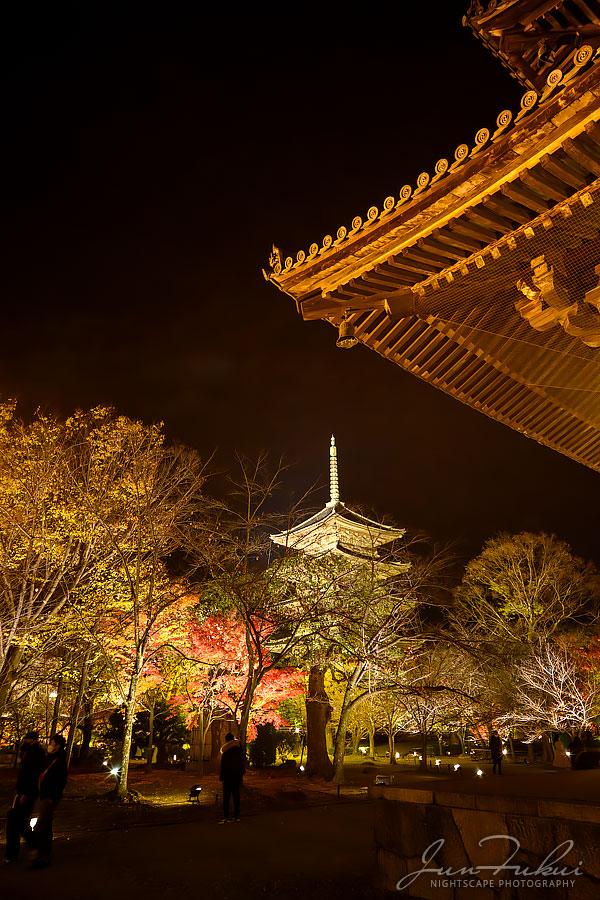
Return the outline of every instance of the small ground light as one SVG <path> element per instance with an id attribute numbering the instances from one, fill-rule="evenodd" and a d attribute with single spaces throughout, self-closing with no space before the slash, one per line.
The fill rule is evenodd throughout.
<path id="1" fill-rule="evenodd" d="M 438 766 L 440 766 L 441 762 L 440 758 L 435 760 L 435 765 Z"/>
<path id="2" fill-rule="evenodd" d="M 360 749 L 363 754 L 366 754 L 367 752 L 367 748 L 364 747 L 360 748 Z"/>
<path id="3" fill-rule="evenodd" d="M 567 750 L 566 753 L 566 754 L 569 758 L 571 756 L 571 752 Z"/>
<path id="4" fill-rule="evenodd" d="M 173 761 L 176 761 L 177 759 L 177 757 L 175 753 L 173 756 Z"/>
<path id="5" fill-rule="evenodd" d="M 460 764 L 456 763 L 458 764 L 454 764 L 454 771 L 458 771 L 461 767 Z"/>
<path id="6" fill-rule="evenodd" d="M 484 772 L 480 769 L 479 768 L 476 772 L 476 776 L 480 776 L 479 777 L 483 776 Z"/>
<path id="7" fill-rule="evenodd" d="M 36 826 L 38 821 L 38 817 L 32 817 L 30 820 L 29 824 L 31 829 L 33 830 Z"/>
<path id="8" fill-rule="evenodd" d="M 304 764 L 303 766 L 302 764 L 299 768 L 301 772 L 304 772 L 305 770 Z"/>
<path id="9" fill-rule="evenodd" d="M 200 794 L 202 790 L 202 786 L 198 784 L 195 784 L 190 787 L 190 791 L 188 800 L 194 802 L 199 802 Z"/>
<path id="10" fill-rule="evenodd" d="M 102 765 L 108 767 L 109 764 L 107 760 L 104 760 L 102 764 L 104 764 Z"/>
<path id="11" fill-rule="evenodd" d="M 423 759 L 422 755 L 418 755 L 420 756 L 418 757 L 421 762 Z"/>
<path id="12" fill-rule="evenodd" d="M 114 776 L 117 776 L 119 772 L 119 768 L 118 767 L 114 767 L 110 769 L 110 774 Z"/>
<path id="13" fill-rule="evenodd" d="M 398 759 L 400 758 L 400 753 L 398 752 L 395 753 L 395 758 Z"/>
<path id="14" fill-rule="evenodd" d="M 507 755 L 508 752 L 507 749 L 503 749 L 503 755 Z"/>

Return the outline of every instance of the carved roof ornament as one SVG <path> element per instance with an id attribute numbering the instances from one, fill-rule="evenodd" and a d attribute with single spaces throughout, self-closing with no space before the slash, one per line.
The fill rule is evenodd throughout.
<path id="1" fill-rule="evenodd" d="M 577 64 L 577 54 L 583 43 L 590 45 L 593 53 L 600 47 L 600 12 L 595 0 L 573 4 L 570 0 L 507 0 L 499 2 L 492 1 L 485 6 L 479 2 L 472 2 L 462 21 L 501 61 L 522 84 L 538 91 L 542 89 L 550 69 L 559 68 L 566 73 Z"/>
<path id="2" fill-rule="evenodd" d="M 585 294 L 583 302 L 579 302 L 573 298 L 573 285 L 567 275 L 559 257 L 552 266 L 544 254 L 531 261 L 531 282 L 521 279 L 517 281 L 516 286 L 524 298 L 515 303 L 515 308 L 521 317 L 525 320 L 537 331 L 544 332 L 559 326 L 569 335 L 576 337 L 585 345 L 592 348 L 600 347 L 600 264 L 594 270 L 599 284 Z"/>

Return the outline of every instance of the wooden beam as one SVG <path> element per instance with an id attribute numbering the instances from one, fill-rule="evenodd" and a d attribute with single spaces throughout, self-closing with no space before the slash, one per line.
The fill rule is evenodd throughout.
<path id="1" fill-rule="evenodd" d="M 514 224 L 508 219 L 499 215 L 483 206 L 479 206 L 468 211 L 465 215 L 469 220 L 489 226 L 502 234 L 507 234 L 514 230 Z"/>
<path id="2" fill-rule="evenodd" d="M 446 228 L 438 228 L 433 233 L 434 239 L 453 247 L 457 247 L 466 250 L 469 254 L 480 251 L 488 242 L 486 241 L 476 240 L 466 236 L 451 232 Z"/>
<path id="3" fill-rule="evenodd" d="M 568 198 L 572 192 L 567 189 L 563 183 L 535 167 L 535 168 L 521 174 L 521 179 L 523 183 L 544 196 L 546 196 L 558 202 Z"/>
<path id="4" fill-rule="evenodd" d="M 548 211 L 551 205 L 542 197 L 535 192 L 525 187 L 519 180 L 501 185 L 501 190 L 503 194 L 532 210 L 539 214 Z"/>
<path id="5" fill-rule="evenodd" d="M 591 172 L 597 177 L 600 176 L 600 164 L 589 151 L 581 146 L 578 141 L 577 145 L 573 139 L 569 138 L 563 142 L 562 147 L 566 154 L 576 162 Z"/>
<path id="6" fill-rule="evenodd" d="M 418 246 L 436 253 L 453 261 L 456 261 L 467 258 L 471 253 L 463 248 L 451 247 L 431 237 L 426 238 L 422 238 L 417 241 Z"/>
<path id="7" fill-rule="evenodd" d="M 489 228 L 485 228 L 463 218 L 453 220 L 448 226 L 452 232 L 475 238 L 486 244 L 493 242 L 497 239 L 497 234 Z"/>
<path id="8" fill-rule="evenodd" d="M 585 186 L 589 181 L 589 175 L 583 168 L 573 161 L 559 158 L 558 154 L 549 155 L 540 159 L 540 165 L 551 174 L 568 184 L 576 190 L 578 190 Z"/>
<path id="9" fill-rule="evenodd" d="M 497 192 L 485 200 L 483 206 L 497 212 L 506 219 L 516 222 L 518 224 L 528 224 L 531 220 L 531 215 L 530 211 L 519 205 L 513 203 L 500 192 Z"/>

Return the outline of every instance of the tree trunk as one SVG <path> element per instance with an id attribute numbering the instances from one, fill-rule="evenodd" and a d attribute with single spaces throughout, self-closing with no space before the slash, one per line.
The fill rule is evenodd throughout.
<path id="1" fill-rule="evenodd" d="M 117 795 L 119 799 L 123 799 L 127 796 L 128 790 L 128 775 L 132 741 L 132 737 L 138 686 L 141 668 L 140 664 L 139 671 L 137 666 L 131 678 L 127 700 L 125 706 L 126 712 L 122 748 L 122 758 L 117 788 Z"/>
<path id="2" fill-rule="evenodd" d="M 392 729 L 388 729 L 389 762 L 394 765 L 396 764 L 395 751 L 395 744 L 394 739 L 395 735 Z"/>
<path id="3" fill-rule="evenodd" d="M 206 733 L 204 721 L 205 719 L 204 709 L 201 709 L 199 713 L 198 725 L 199 731 L 199 748 L 198 771 L 199 775 L 202 776 L 204 767 L 204 753 Z"/>
<path id="4" fill-rule="evenodd" d="M 443 757 L 443 747 L 441 734 L 438 732 L 437 736 L 439 753 L 440 757 Z"/>
<path id="5" fill-rule="evenodd" d="M 319 666 L 312 666 L 309 675 L 308 693 L 306 699 L 307 729 L 306 745 L 307 751 L 306 775 L 330 779 L 333 775 L 333 767 L 327 750 L 327 731 L 332 709 L 325 688 L 325 678 L 326 668 Z"/>
<path id="6" fill-rule="evenodd" d="M 554 756 L 551 739 L 551 736 L 546 733 L 542 735 L 542 763 L 552 763 Z"/>
<path id="7" fill-rule="evenodd" d="M 64 680 L 61 675 L 58 680 L 57 689 L 57 694 L 54 703 L 52 719 L 49 733 L 51 737 L 55 735 L 57 731 L 59 715 L 60 715 L 60 710 L 64 689 Z"/>
<path id="8" fill-rule="evenodd" d="M 149 733 L 148 746 L 148 753 L 146 763 L 146 769 L 149 773 L 152 769 L 153 744 L 154 736 L 154 719 L 155 705 L 153 701 L 149 710 L 149 725 L 148 729 Z"/>
<path id="9" fill-rule="evenodd" d="M 427 743 L 428 735 L 426 731 L 421 734 L 421 752 L 420 769 L 425 770 L 427 767 Z"/>
<path id="10" fill-rule="evenodd" d="M 16 681 L 18 669 L 23 655 L 23 649 L 19 647 L 11 646 L 6 655 L 0 674 L 0 715 L 4 712 L 8 698 L 14 683 Z"/>
<path id="11" fill-rule="evenodd" d="M 368 733 L 369 741 L 369 755 L 372 760 L 375 761 L 375 745 L 374 741 L 375 735 L 375 731 L 373 726 L 369 724 L 369 735 Z"/>
<path id="12" fill-rule="evenodd" d="M 346 696 L 343 703 L 335 739 L 334 749 L 333 770 L 333 782 L 340 784 L 344 782 L 344 767 L 343 769 L 346 738 L 350 714 L 350 710 L 346 705 Z M 347 689 L 346 694 L 349 694 Z"/>
<path id="13" fill-rule="evenodd" d="M 358 755 L 359 751 L 359 746 L 361 734 L 359 728 L 354 728 L 352 735 L 352 752 L 354 756 Z"/>
<path id="14" fill-rule="evenodd" d="M 84 698 L 84 716 L 82 724 L 82 740 L 81 749 L 79 757 L 79 762 L 84 763 L 88 760 L 89 752 L 93 730 L 93 709 L 94 703 L 93 699 Z"/>
<path id="15" fill-rule="evenodd" d="M 70 761 L 73 745 L 75 739 L 82 702 L 87 680 L 89 658 L 91 654 L 91 648 L 88 648 L 83 660 L 77 696 L 72 713 L 72 718 L 67 741 L 66 752 L 68 765 Z"/>

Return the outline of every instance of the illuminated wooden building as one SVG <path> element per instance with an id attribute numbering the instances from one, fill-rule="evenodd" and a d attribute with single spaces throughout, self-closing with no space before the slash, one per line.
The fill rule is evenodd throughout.
<path id="1" fill-rule="evenodd" d="M 397 562 L 393 563 L 381 561 L 381 548 L 405 536 L 405 530 L 380 524 L 347 507 L 340 499 L 337 460 L 337 449 L 332 435 L 330 447 L 330 499 L 323 509 L 291 529 L 270 536 L 273 542 L 290 550 L 300 551 L 310 556 L 321 556 L 328 554 L 341 557 L 354 563 L 362 561 L 371 563 L 375 560 L 382 574 L 389 575 L 405 571 L 411 564 Z"/>
<path id="2" fill-rule="evenodd" d="M 266 277 L 295 301 L 304 320 L 325 319 L 338 328 L 340 347 L 359 341 L 413 374 L 481 412 L 594 469 L 600 470 L 600 99 L 600 3 L 595 0 L 503 0 L 486 4 L 472 3 L 464 21 L 526 88 L 519 111 L 501 110 L 492 127 L 482 127 L 472 139 L 383 202 L 294 256 L 285 256 L 274 246 Z"/>

